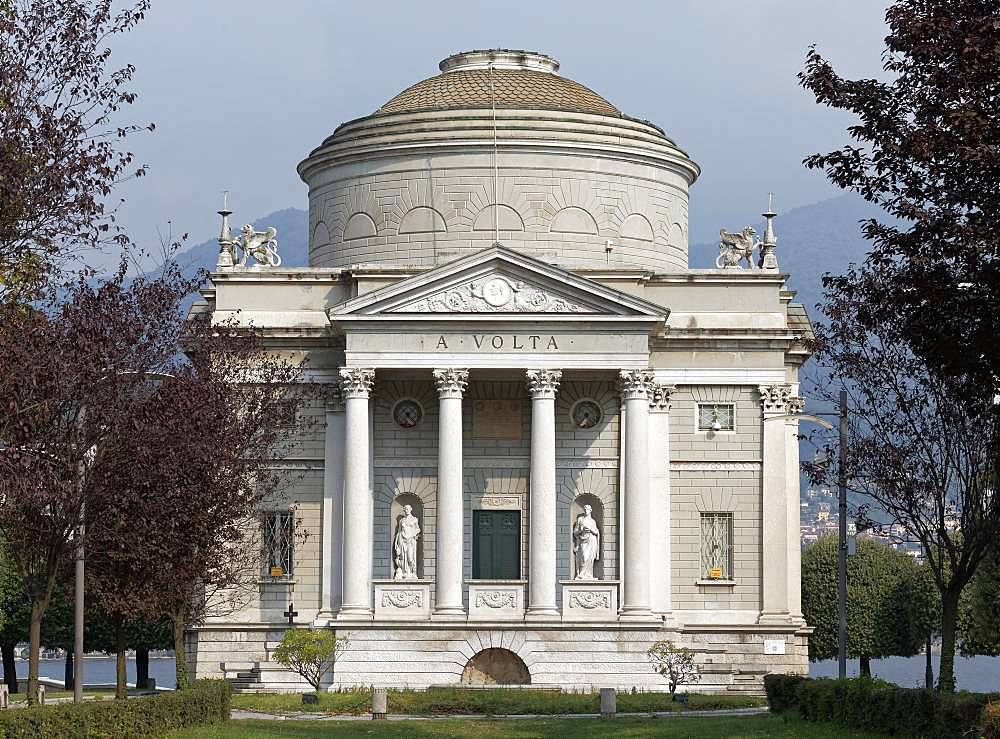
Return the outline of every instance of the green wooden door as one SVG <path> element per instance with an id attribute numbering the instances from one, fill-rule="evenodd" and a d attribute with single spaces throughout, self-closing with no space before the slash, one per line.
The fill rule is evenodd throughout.
<path id="1" fill-rule="evenodd" d="M 474 510 L 473 515 L 473 579 L 520 579 L 520 511 L 502 511 Z"/>

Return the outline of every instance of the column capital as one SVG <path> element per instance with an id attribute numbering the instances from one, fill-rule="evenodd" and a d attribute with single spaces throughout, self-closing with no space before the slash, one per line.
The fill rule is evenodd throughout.
<path id="1" fill-rule="evenodd" d="M 619 385 L 621 394 L 623 400 L 637 399 L 647 399 L 651 397 L 654 385 L 654 377 L 652 372 L 647 370 L 622 370 L 619 374 Z"/>
<path id="2" fill-rule="evenodd" d="M 526 370 L 526 377 L 528 389 L 533 399 L 554 398 L 562 376 L 561 370 L 541 369 L 537 370 Z"/>
<path id="3" fill-rule="evenodd" d="M 345 368 L 340 369 L 339 373 L 341 378 L 341 390 L 343 398 L 369 398 L 374 385 L 375 373 L 375 368 Z"/>
<path id="4" fill-rule="evenodd" d="M 671 385 L 654 383 L 649 397 L 649 404 L 650 412 L 656 412 L 665 413 L 669 411 L 672 393 L 676 391 L 676 385 Z"/>
<path id="5" fill-rule="evenodd" d="M 781 415 L 789 412 L 789 404 L 792 397 L 792 388 L 790 384 L 778 384 L 774 385 L 761 385 L 757 387 L 761 398 L 762 410 L 765 415 Z"/>
<path id="6" fill-rule="evenodd" d="M 468 369 L 450 368 L 443 368 L 441 369 L 434 369 L 432 374 L 438 390 L 439 398 L 462 398 L 463 394 L 467 387 L 469 373 Z"/>
<path id="7" fill-rule="evenodd" d="M 788 413 L 793 414 L 800 414 L 804 409 L 806 398 L 799 396 L 790 396 L 788 402 Z"/>

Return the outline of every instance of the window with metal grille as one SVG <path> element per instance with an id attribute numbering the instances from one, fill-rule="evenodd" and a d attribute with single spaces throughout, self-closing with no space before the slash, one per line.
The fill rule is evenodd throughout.
<path id="1" fill-rule="evenodd" d="M 264 576 L 278 577 L 292 574 L 293 564 L 293 513 L 288 511 L 274 511 L 264 513 L 262 519 L 262 568 Z"/>
<path id="2" fill-rule="evenodd" d="M 732 539 L 733 529 L 733 513 L 701 513 L 701 541 L 702 577 L 709 579 L 732 579 L 733 565 Z"/>
<path id="3" fill-rule="evenodd" d="M 698 403 L 697 409 L 698 431 L 734 431 L 734 404 L 729 403 L 715 404 Z"/>

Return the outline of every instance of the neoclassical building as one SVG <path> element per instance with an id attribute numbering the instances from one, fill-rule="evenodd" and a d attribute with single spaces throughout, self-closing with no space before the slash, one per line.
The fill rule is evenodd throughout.
<path id="1" fill-rule="evenodd" d="M 440 62 L 440 73 L 401 91 L 372 114 L 341 125 L 297 167 L 309 190 L 309 268 L 275 267 L 273 234 L 222 235 L 219 265 L 203 295 L 216 320 L 238 320 L 263 328 L 269 347 L 305 360 L 303 378 L 323 391 L 301 411 L 304 423 L 291 455 L 274 463 L 289 474 L 288 496 L 261 514 L 261 576 L 247 606 L 192 630 L 188 650 L 199 676 L 225 675 L 252 689 L 299 689 L 298 678 L 270 660 L 271 652 L 290 623 L 349 634 L 349 646 L 336 665 L 335 685 L 434 686 L 460 682 L 666 689 L 644 654 L 654 641 L 667 639 L 696 651 L 701 690 L 760 691 L 765 672 L 806 672 L 806 634 L 799 593 L 798 376 L 810 323 L 787 287 L 768 211 L 762 241 L 750 230 L 722 234 L 718 270 L 688 267 L 688 193 L 700 169 L 656 124 L 630 117 L 595 92 L 559 74 L 558 61 L 530 51 L 488 50 L 456 54 Z"/>

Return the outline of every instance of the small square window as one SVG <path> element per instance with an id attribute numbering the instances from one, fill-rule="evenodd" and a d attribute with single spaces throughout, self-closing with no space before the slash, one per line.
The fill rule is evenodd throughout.
<path id="1" fill-rule="evenodd" d="M 733 513 L 701 513 L 701 543 L 702 577 L 706 579 L 719 580 L 729 580 L 733 578 L 733 550 L 732 546 L 733 532 Z"/>
<path id="2" fill-rule="evenodd" d="M 293 567 L 293 530 L 294 526 L 293 513 L 289 511 L 273 511 L 264 513 L 262 519 L 262 574 L 266 577 L 277 577 L 291 575 Z"/>
<path id="3" fill-rule="evenodd" d="M 734 431 L 734 424 L 735 412 L 734 405 L 730 403 L 714 404 L 699 403 L 697 407 L 697 427 L 699 431 Z"/>

